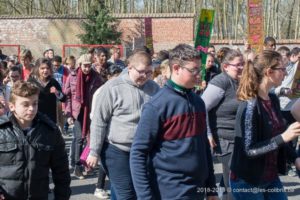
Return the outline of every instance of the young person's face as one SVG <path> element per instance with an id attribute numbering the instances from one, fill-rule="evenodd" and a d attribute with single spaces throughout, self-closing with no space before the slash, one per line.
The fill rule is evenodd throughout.
<path id="1" fill-rule="evenodd" d="M 290 56 L 287 55 L 287 52 L 283 52 L 285 53 L 280 53 L 282 57 L 283 65 L 286 66 L 287 66 L 290 60 Z"/>
<path id="2" fill-rule="evenodd" d="M 82 64 L 81 67 L 82 72 L 85 74 L 89 74 L 92 68 L 91 69 L 91 64 Z"/>
<path id="3" fill-rule="evenodd" d="M 9 77 L 12 82 L 17 82 L 15 81 L 21 80 L 21 77 L 19 72 L 17 71 L 10 71 L 9 73 Z"/>
<path id="4" fill-rule="evenodd" d="M 61 63 L 56 61 L 54 61 L 52 62 L 53 68 L 55 71 L 61 66 Z"/>
<path id="5" fill-rule="evenodd" d="M 21 59 L 21 64 L 26 67 L 29 66 L 31 61 L 30 60 L 28 57 L 24 57 L 26 58 Z"/>
<path id="6" fill-rule="evenodd" d="M 120 50 L 118 49 L 116 49 L 113 54 L 114 60 L 116 60 L 120 59 Z"/>
<path id="7" fill-rule="evenodd" d="M 105 53 L 100 53 L 100 55 L 95 55 L 96 61 L 97 63 L 101 64 L 105 64 L 106 62 L 107 57 L 106 57 Z"/>
<path id="8" fill-rule="evenodd" d="M 265 45 L 265 50 L 275 50 L 276 49 L 276 45 L 275 41 L 268 41 Z"/>
<path id="9" fill-rule="evenodd" d="M 39 77 L 42 79 L 47 79 L 51 74 L 50 68 L 49 68 L 47 64 L 41 64 L 39 68 Z"/>
<path id="10" fill-rule="evenodd" d="M 47 55 L 49 59 L 52 59 L 54 56 L 54 51 L 50 50 L 49 50 Z"/>
<path id="11" fill-rule="evenodd" d="M 31 123 L 35 116 L 36 116 L 38 108 L 38 95 L 33 95 L 29 97 L 25 97 L 15 96 L 15 102 L 9 102 L 9 108 L 10 110 L 14 115 L 17 119 L 17 120 L 22 122 L 23 123 Z"/>
<path id="12" fill-rule="evenodd" d="M 214 64 L 214 57 L 210 56 L 207 56 L 206 65 L 206 69 L 207 69 L 211 68 Z"/>
<path id="13" fill-rule="evenodd" d="M 234 79 L 237 80 L 241 77 L 244 65 L 245 64 L 243 58 L 241 57 L 235 57 L 234 59 L 225 64 L 224 65 L 224 69 L 227 74 Z"/>
<path id="14" fill-rule="evenodd" d="M 153 73 L 151 64 L 148 66 L 140 62 L 134 62 L 128 66 L 128 70 L 130 79 L 137 85 L 140 86 L 144 85 L 148 80 L 152 78 L 152 73 Z"/>
<path id="15" fill-rule="evenodd" d="M 178 80 L 178 84 L 186 88 L 190 89 L 195 87 L 195 85 L 199 83 L 200 77 L 201 68 L 200 67 L 200 59 L 194 59 L 190 61 L 183 61 L 181 65 L 176 65 L 178 66 L 173 67 L 173 72 L 171 73 L 176 73 L 178 77 L 177 82 Z"/>
<path id="16" fill-rule="evenodd" d="M 290 62 L 295 63 L 300 60 L 300 53 L 296 55 L 294 54 L 293 53 L 290 57 Z"/>
<path id="17" fill-rule="evenodd" d="M 271 83 L 273 87 L 277 87 L 280 86 L 286 75 L 287 75 L 286 66 L 284 66 L 282 60 L 279 65 L 271 69 L 268 69 L 267 75 L 269 75 Z"/>
<path id="18" fill-rule="evenodd" d="M 76 65 L 75 60 L 70 60 L 68 64 L 67 63 L 67 67 L 71 70 L 74 70 L 76 68 L 75 65 L 75 63 Z"/>

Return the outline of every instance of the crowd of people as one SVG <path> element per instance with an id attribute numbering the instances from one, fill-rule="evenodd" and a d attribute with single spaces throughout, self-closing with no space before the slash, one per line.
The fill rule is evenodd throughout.
<path id="1" fill-rule="evenodd" d="M 97 198 L 118 200 L 151 199 L 182 199 L 189 200 L 202 199 L 215 200 L 221 194 L 221 199 L 288 199 L 278 174 L 299 175 L 300 165 L 298 138 L 300 134 L 300 99 L 294 95 L 294 83 L 300 67 L 300 47 L 290 49 L 284 45 L 276 50 L 276 40 L 271 37 L 265 37 L 263 52 L 255 52 L 249 45 L 243 50 L 223 47 L 218 50 L 211 44 L 208 49 L 205 67 L 201 67 L 201 58 L 199 52 L 188 44 L 179 44 L 171 50 L 163 50 L 153 54 L 145 47 L 134 50 L 126 60 L 121 60 L 120 51 L 116 46 L 108 50 L 102 47 L 94 48 L 77 58 L 71 55 L 65 58 L 59 57 L 50 47 L 45 50 L 41 58 L 35 59 L 29 49 L 22 50 L 19 62 L 16 57 L 1 54 L 0 82 L 0 199 L 47 199 L 49 190 L 49 170 L 54 184 L 53 194 L 56 199 L 69 199 L 71 195 L 70 172 L 79 180 L 97 172 L 98 177 L 94 194 Z M 213 156 L 222 164 L 222 178 L 217 187 L 213 164 Z M 67 155 L 63 136 L 72 132 L 72 142 Z M 105 188 L 105 181 L 108 176 L 110 183 L 110 194 Z"/>

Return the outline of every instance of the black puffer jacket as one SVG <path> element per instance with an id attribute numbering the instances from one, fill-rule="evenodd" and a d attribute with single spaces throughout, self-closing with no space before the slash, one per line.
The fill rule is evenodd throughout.
<path id="1" fill-rule="evenodd" d="M 68 159 L 66 154 L 64 141 L 56 125 L 47 117 L 38 113 L 33 122 L 33 128 L 25 135 L 16 122 L 14 116 L 4 116 L 0 117 L 0 191 L 7 199 L 18 200 L 43 200 L 48 199 L 49 171 L 51 168 L 54 185 L 55 185 L 54 192 L 55 199 L 60 200 L 69 199 L 71 193 L 70 186 L 70 176 L 68 166 Z"/>

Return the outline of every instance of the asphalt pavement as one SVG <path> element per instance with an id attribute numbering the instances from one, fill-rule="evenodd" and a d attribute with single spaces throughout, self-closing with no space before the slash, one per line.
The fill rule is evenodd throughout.
<path id="1" fill-rule="evenodd" d="M 95 185 L 97 181 L 97 170 L 93 175 L 89 176 L 82 180 L 79 180 L 73 176 L 73 174 L 70 175 L 72 176 L 71 187 L 72 191 L 71 200 L 99 200 L 99 198 L 96 198 L 93 194 L 95 189 Z M 284 184 L 284 188 L 288 196 L 288 200 L 299 200 L 300 198 L 300 180 L 298 177 L 282 176 L 280 178 Z M 217 180 L 218 181 L 220 180 L 221 176 L 221 164 L 216 161 L 215 162 L 214 167 Z M 68 137 L 65 137 L 66 145 L 67 150 L 68 150 L 72 139 L 70 136 L 66 136 Z M 107 179 L 106 183 L 106 187 L 109 188 L 109 182 Z M 52 194 L 50 194 L 48 199 L 52 199 Z M 54 186 L 51 184 L 50 189 Z"/>

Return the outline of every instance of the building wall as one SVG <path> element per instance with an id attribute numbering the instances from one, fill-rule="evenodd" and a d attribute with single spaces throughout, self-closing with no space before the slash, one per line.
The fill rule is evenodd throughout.
<path id="1" fill-rule="evenodd" d="M 83 18 L 77 17 L 52 16 L 48 17 L 21 17 L 17 18 L 9 17 L 0 17 L 0 44 L 16 44 L 21 45 L 21 49 L 28 48 L 33 52 L 35 58 L 40 57 L 45 49 L 49 47 L 53 48 L 57 54 L 62 55 L 62 44 L 82 44 L 77 36 L 77 35 L 83 33 L 83 31 L 80 25 Z M 194 19 L 194 14 L 153 14 L 149 17 L 153 17 L 152 22 L 153 38 L 154 50 L 157 51 L 164 49 L 169 49 L 180 43 L 193 43 Z M 133 49 L 144 45 L 144 19 L 145 15 L 136 14 L 134 15 L 115 15 L 119 20 L 119 30 L 122 31 L 122 43 L 127 54 Z M 2 51 L 7 54 L 17 54 L 16 48 L 8 47 L 2 47 Z M 67 49 L 66 55 L 71 54 L 78 54 L 79 50 L 77 49 Z"/>
<path id="2" fill-rule="evenodd" d="M 35 58 L 42 56 L 43 51 L 49 47 L 53 48 L 58 55 L 62 55 L 62 44 L 82 44 L 76 35 L 83 33 L 83 29 L 79 26 L 84 18 L 76 16 L 45 16 L 23 17 L 18 17 L 0 16 L 0 44 L 16 44 L 21 45 L 21 49 L 28 48 L 33 52 Z M 195 29 L 195 15 L 192 13 L 174 13 L 172 14 L 119 14 L 114 16 L 119 20 L 119 30 L 122 31 L 122 42 L 124 49 L 125 57 L 131 52 L 133 48 L 137 48 L 145 44 L 144 31 L 144 17 L 152 17 L 152 30 L 154 51 L 157 52 L 164 49 L 170 49 L 180 43 L 187 43 L 193 45 L 193 41 Z M 243 49 L 243 40 L 234 41 L 226 40 L 211 40 L 211 43 L 215 45 L 217 49 L 225 45 L 228 45 L 234 48 L 238 48 Z M 278 46 L 285 45 L 291 48 L 300 45 L 300 39 L 296 40 L 285 40 L 277 41 Z M 78 48 L 66 48 L 66 55 L 72 54 L 77 56 L 81 53 L 82 49 Z M 3 52 L 9 55 L 13 54 L 17 54 L 16 48 L 8 47 L 2 47 Z"/>

